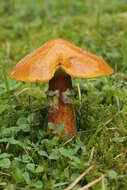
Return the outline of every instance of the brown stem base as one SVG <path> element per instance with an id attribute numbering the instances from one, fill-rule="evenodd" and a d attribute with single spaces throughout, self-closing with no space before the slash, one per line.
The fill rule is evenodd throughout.
<path id="1" fill-rule="evenodd" d="M 69 89 L 70 90 L 72 90 L 72 84 L 71 77 L 67 74 L 60 70 L 56 72 L 54 76 L 49 82 L 49 91 L 51 91 L 53 92 L 57 90 L 59 93 L 57 109 L 53 108 L 53 106 L 51 110 L 51 106 L 48 110 L 48 122 L 50 122 L 54 123 L 54 124 L 57 128 L 59 124 L 63 124 L 64 126 L 64 133 L 68 135 L 68 136 L 72 136 L 74 134 L 75 130 L 75 126 L 74 111 L 73 104 L 68 102 L 67 104 L 63 99 L 63 92 L 64 92 Z"/>

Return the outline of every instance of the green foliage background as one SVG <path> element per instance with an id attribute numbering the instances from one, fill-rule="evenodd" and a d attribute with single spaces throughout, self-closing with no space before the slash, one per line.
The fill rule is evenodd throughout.
<path id="1" fill-rule="evenodd" d="M 31 189 L 56 190 L 63 190 L 80 174 L 87 168 L 92 146 L 95 150 L 94 157 L 92 162 L 94 169 L 74 188 L 75 190 L 95 179 L 103 174 L 107 174 L 104 182 L 93 186 L 91 190 L 126 190 L 127 184 L 127 85 L 127 1 L 125 0 L 41 0 L 0 0 L 0 189 L 9 190 Z M 19 60 L 27 54 L 47 41 L 58 37 L 67 39 L 71 41 L 75 44 L 104 58 L 114 69 L 115 73 L 111 76 L 88 81 L 75 79 L 73 81 L 73 86 L 76 93 L 75 102 L 76 126 L 77 130 L 76 134 L 70 141 L 66 136 L 59 139 L 58 135 L 47 133 L 47 101 L 45 93 L 47 89 L 47 85 L 23 83 L 9 80 L 8 73 Z M 77 84 L 80 84 L 82 97 L 81 103 L 78 96 Z"/>

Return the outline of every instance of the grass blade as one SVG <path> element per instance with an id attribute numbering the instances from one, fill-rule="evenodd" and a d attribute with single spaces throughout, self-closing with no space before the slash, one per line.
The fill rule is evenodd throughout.
<path id="1" fill-rule="evenodd" d="M 2 69 L 3 69 L 3 77 L 6 89 L 8 98 L 9 104 L 12 110 L 13 110 L 11 98 L 10 93 L 9 83 L 7 77 L 7 75 L 4 65 Z"/>
<path id="2" fill-rule="evenodd" d="M 126 35 L 123 35 L 121 41 L 122 46 L 122 50 L 124 62 L 125 67 L 127 68 L 127 42 L 125 36 Z"/>
<path id="3" fill-rule="evenodd" d="M 103 124 L 99 125 L 98 126 L 95 132 L 91 137 L 88 143 L 87 147 L 88 151 L 91 147 L 93 147 L 95 140 L 98 134 L 103 128 L 104 127 L 108 124 L 114 119 L 112 118 L 110 119 L 105 123 L 102 125 Z"/>

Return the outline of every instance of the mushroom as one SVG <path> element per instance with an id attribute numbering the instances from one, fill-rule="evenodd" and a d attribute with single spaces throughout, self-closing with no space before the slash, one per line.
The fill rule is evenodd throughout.
<path id="1" fill-rule="evenodd" d="M 16 80 L 27 82 L 38 82 L 45 83 L 49 81 L 49 88 L 47 93 L 48 103 L 48 122 L 54 123 L 55 127 L 59 127 L 59 123 L 64 125 L 64 133 L 70 136 L 74 135 L 75 131 L 75 123 L 73 103 L 73 98 L 74 94 L 72 88 L 72 82 L 71 77 L 85 78 L 91 78 L 98 77 L 106 75 L 113 73 L 113 69 L 101 58 L 88 52 L 81 49 L 70 42 L 66 40 L 62 39 L 55 39 L 45 44 L 24 58 L 16 65 L 15 70 L 10 73 L 10 78 Z"/>

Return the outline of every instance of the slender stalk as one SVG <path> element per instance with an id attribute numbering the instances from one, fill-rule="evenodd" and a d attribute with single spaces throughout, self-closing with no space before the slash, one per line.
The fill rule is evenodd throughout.
<path id="1" fill-rule="evenodd" d="M 74 134 L 75 130 L 75 126 L 74 111 L 72 97 L 71 93 L 72 91 L 72 84 L 71 77 L 67 74 L 60 70 L 56 72 L 54 76 L 49 82 L 49 87 L 50 97 L 48 97 L 48 102 L 50 102 L 49 108 L 48 111 L 48 121 L 54 123 L 55 127 L 57 127 L 61 124 L 65 125 L 64 126 L 64 133 L 68 135 L 68 136 L 72 136 Z"/>

